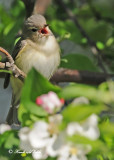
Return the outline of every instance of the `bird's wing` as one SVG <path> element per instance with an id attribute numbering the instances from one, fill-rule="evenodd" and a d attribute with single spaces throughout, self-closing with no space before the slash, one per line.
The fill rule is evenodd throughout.
<path id="1" fill-rule="evenodd" d="M 15 60 L 16 57 L 20 51 L 21 50 L 25 47 L 26 43 L 26 39 L 25 41 L 22 37 L 17 43 L 14 48 L 12 55 L 13 59 Z"/>
<path id="2" fill-rule="evenodd" d="M 17 43 L 14 48 L 12 55 L 13 59 L 15 60 L 16 57 L 20 51 L 21 50 L 25 47 L 26 43 L 26 39 L 25 41 L 22 37 Z M 10 74 L 6 74 L 4 84 L 4 88 L 7 88 L 9 84 L 10 78 Z"/>

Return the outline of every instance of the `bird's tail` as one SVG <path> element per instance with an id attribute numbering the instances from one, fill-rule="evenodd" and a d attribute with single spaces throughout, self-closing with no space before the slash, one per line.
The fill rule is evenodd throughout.
<path id="1" fill-rule="evenodd" d="M 17 115 L 18 108 L 16 107 L 10 107 L 10 109 L 7 116 L 6 121 L 6 123 L 10 125 L 15 124 L 17 125 L 21 123 L 19 122 L 18 117 L 18 113 Z"/>
<path id="2" fill-rule="evenodd" d="M 15 103 L 14 100 L 14 96 L 12 96 L 12 104 L 9 111 L 6 119 L 6 123 L 10 125 L 14 124 L 19 125 L 20 123 L 18 119 L 18 109 L 20 101 L 19 103 L 19 101 Z"/>

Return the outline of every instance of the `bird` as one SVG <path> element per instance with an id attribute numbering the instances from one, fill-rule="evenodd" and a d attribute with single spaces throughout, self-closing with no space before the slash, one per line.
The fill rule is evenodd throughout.
<path id="1" fill-rule="evenodd" d="M 58 67 L 60 63 L 60 48 L 58 43 L 54 35 L 50 29 L 48 25 L 44 16 L 39 14 L 36 14 L 29 17 L 25 20 L 24 25 L 22 31 L 22 35 L 20 39 L 15 46 L 12 53 L 12 56 L 17 67 L 23 71 L 26 74 L 30 71 L 32 67 L 33 67 L 39 72 L 46 78 L 49 80 L 52 76 Z M 15 124 L 19 124 L 19 121 L 17 117 L 17 113 L 20 102 L 21 92 L 22 92 L 23 82 L 17 78 L 12 75 L 8 74 L 7 73 L 4 83 L 4 88 L 8 88 L 7 87 L 10 81 L 12 89 L 12 95 L 11 106 L 8 113 L 6 120 L 6 122 L 10 125 Z"/>

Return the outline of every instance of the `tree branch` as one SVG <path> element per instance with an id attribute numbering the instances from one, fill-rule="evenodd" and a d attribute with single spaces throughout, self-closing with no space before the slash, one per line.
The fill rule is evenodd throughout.
<path id="1" fill-rule="evenodd" d="M 26 18 L 27 18 L 32 15 L 33 9 L 34 9 L 35 1 L 37 0 L 21 0 L 24 2 L 26 10 Z"/>
<path id="2" fill-rule="evenodd" d="M 75 14 L 75 17 L 71 10 L 67 7 L 63 0 L 55 0 L 57 1 L 59 5 L 61 5 L 63 9 L 64 9 L 68 16 L 74 23 L 78 28 L 80 31 L 80 32 L 82 35 L 83 36 L 87 39 L 89 44 L 91 47 L 91 49 L 93 53 L 97 58 L 98 62 L 98 64 L 104 73 L 108 73 L 107 72 L 103 64 L 101 55 L 100 51 L 96 45 L 96 44 L 88 35 L 84 29 L 80 24 Z"/>
<path id="3" fill-rule="evenodd" d="M 88 84 L 94 85 L 98 85 L 103 82 L 107 80 L 105 79 L 109 78 L 114 77 L 114 74 L 109 74 L 93 72 L 85 71 L 72 70 L 63 68 L 61 68 L 57 70 L 53 76 L 50 81 L 55 83 L 64 82 L 74 82 Z M 8 61 L 4 63 L 0 62 L 0 69 L 4 69 L 12 72 L 13 76 L 17 77 L 18 78 L 19 78 L 23 83 L 26 76 L 26 74 L 17 67 L 14 63 L 14 61 L 10 54 L 4 49 L 1 46 L 0 48 L 0 52 L 4 53 L 5 54 Z M 0 74 L 0 78 L 3 78 L 3 74 L 1 72 Z"/>
<path id="4" fill-rule="evenodd" d="M 103 82 L 107 80 L 107 78 L 112 77 L 114 77 L 114 74 L 108 74 L 95 72 L 85 71 L 72 70 L 63 68 L 59 68 L 61 69 L 58 69 L 56 73 L 55 73 L 51 79 L 51 82 L 57 82 L 55 83 L 64 82 L 74 82 L 87 84 L 94 85 L 98 85 Z"/>
<path id="5" fill-rule="evenodd" d="M 33 14 L 44 14 L 45 12 L 52 0 L 21 0 L 24 2 L 26 9 L 26 17 L 28 17 L 32 15 Z"/>
<path id="6" fill-rule="evenodd" d="M 39 13 L 44 15 L 46 11 L 46 10 L 50 4 L 52 0 L 36 0 L 36 1 L 33 12 L 34 14 Z"/>
<path id="7" fill-rule="evenodd" d="M 24 80 L 26 76 L 26 74 L 17 67 L 14 63 L 14 61 L 12 57 L 6 50 L 1 47 L 0 48 L 0 53 L 1 51 L 4 55 L 5 54 L 6 57 L 8 61 L 4 63 L 0 62 L 0 69 L 5 69 L 12 72 L 13 75 L 18 78 L 22 81 L 24 81 Z M 2 75 L 3 77 L 3 74 Z"/>

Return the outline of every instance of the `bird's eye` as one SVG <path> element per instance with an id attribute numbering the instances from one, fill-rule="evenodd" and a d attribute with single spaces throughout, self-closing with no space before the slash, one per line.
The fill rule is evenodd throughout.
<path id="1" fill-rule="evenodd" d="M 36 28 L 32 28 L 32 31 L 35 32 L 39 29 Z"/>

